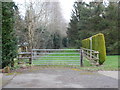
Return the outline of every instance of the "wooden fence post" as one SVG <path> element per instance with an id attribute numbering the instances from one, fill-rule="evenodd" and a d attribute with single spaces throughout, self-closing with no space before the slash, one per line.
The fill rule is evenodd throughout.
<path id="1" fill-rule="evenodd" d="M 29 63 L 31 66 L 32 62 L 32 56 L 33 53 L 31 49 L 31 53 L 30 56 L 31 58 L 29 58 Z"/>
<path id="2" fill-rule="evenodd" d="M 80 66 L 83 67 L 83 49 L 80 49 Z"/>

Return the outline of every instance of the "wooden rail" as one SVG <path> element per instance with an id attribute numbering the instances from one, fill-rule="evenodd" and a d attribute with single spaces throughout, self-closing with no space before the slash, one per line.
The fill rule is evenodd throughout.
<path id="1" fill-rule="evenodd" d="M 29 59 L 29 64 L 31 64 L 32 58 L 31 57 L 32 53 L 30 52 L 21 52 L 19 53 L 18 54 L 18 60 L 23 59 Z M 20 63 L 19 61 L 18 64 Z"/>
<path id="2" fill-rule="evenodd" d="M 83 56 L 87 58 L 87 59 L 91 61 L 92 64 L 98 65 L 99 59 L 99 52 L 94 50 L 84 48 L 80 48 L 83 50 Z"/>

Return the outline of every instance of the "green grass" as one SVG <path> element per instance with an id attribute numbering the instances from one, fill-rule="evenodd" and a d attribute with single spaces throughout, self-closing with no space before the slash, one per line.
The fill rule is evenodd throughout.
<path id="1" fill-rule="evenodd" d="M 105 71 L 110 70 L 118 70 L 118 69 L 120 66 L 118 63 L 118 59 L 120 56 L 120 55 L 108 55 L 110 56 L 106 56 L 106 60 L 103 65 L 99 66 L 92 66 L 94 65 L 90 66 L 86 67 L 86 66 L 82 68 L 79 69 L 94 71 L 103 70 L 107 70 Z"/>
<path id="2" fill-rule="evenodd" d="M 108 67 L 112 69 L 117 69 L 118 67 L 118 59 L 120 56 L 115 56 L 117 55 L 113 56 L 107 56 L 106 58 L 106 62 L 105 60 L 104 66 L 107 68 Z"/>

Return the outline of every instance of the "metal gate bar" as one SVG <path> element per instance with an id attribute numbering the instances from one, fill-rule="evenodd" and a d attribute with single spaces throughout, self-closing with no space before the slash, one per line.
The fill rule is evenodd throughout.
<path id="1" fill-rule="evenodd" d="M 80 60 L 80 53 L 81 49 L 32 49 L 32 64 L 35 65 L 78 65 L 76 66 L 80 65 L 79 66 L 81 65 Z M 49 56 L 52 55 L 54 56 Z"/>
<path id="2" fill-rule="evenodd" d="M 32 49 L 32 51 L 61 51 L 65 50 L 64 51 L 69 50 L 72 51 L 70 50 L 74 51 L 72 50 L 76 51 L 74 50 L 79 51 L 81 49 Z"/>

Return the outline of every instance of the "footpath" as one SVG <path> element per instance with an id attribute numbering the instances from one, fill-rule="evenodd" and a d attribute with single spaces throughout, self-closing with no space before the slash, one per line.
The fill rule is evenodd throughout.
<path id="1" fill-rule="evenodd" d="M 97 72 L 106 76 L 111 77 L 117 79 L 119 79 L 118 75 L 119 71 L 99 71 Z"/>

